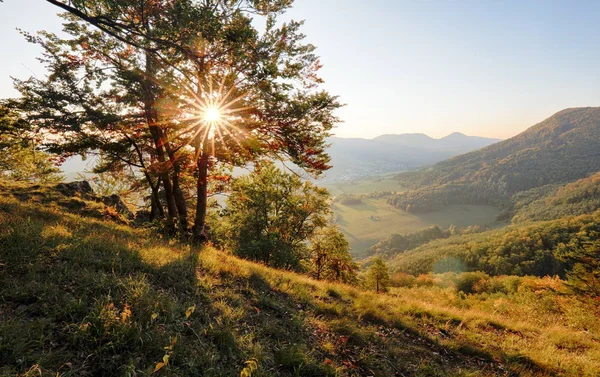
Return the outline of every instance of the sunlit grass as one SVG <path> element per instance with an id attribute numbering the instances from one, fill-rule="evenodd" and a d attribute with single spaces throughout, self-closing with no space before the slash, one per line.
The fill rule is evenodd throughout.
<path id="1" fill-rule="evenodd" d="M 29 370 L 42 370 L 42 375 L 73 374 L 149 375 L 166 354 L 171 362 L 156 375 L 238 375 L 248 360 L 256 360 L 259 366 L 255 376 L 284 375 L 392 375 L 399 370 L 406 375 L 505 375 L 508 371 L 525 376 L 564 375 L 593 376 L 600 368 L 600 324 L 596 307 L 567 294 L 562 282 L 552 279 L 502 277 L 493 283 L 507 292 L 458 293 L 452 274 L 420 277 L 408 287 L 392 288 L 388 295 L 377 295 L 357 287 L 318 281 L 295 273 L 275 270 L 209 247 L 196 249 L 171 241 L 151 238 L 151 230 L 135 229 L 97 218 L 82 216 L 72 209 L 1 195 L 0 200 L 0 354 L 0 375 L 23 375 Z M 52 196 L 40 188 L 40 195 Z"/>

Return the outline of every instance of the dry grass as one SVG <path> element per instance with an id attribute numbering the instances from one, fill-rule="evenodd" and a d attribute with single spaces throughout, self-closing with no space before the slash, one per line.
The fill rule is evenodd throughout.
<path id="1" fill-rule="evenodd" d="M 250 359 L 258 363 L 253 376 L 392 376 L 422 376 L 561 375 L 594 376 L 600 368 L 599 323 L 595 308 L 563 292 L 561 281 L 524 278 L 513 293 L 462 295 L 443 277 L 429 277 L 432 287 L 394 288 L 389 295 L 377 295 L 356 287 L 316 281 L 302 275 L 276 270 L 238 258 L 213 248 L 192 249 L 172 241 L 150 238 L 150 230 L 134 229 L 90 215 L 92 207 L 67 208 L 50 200 L 40 201 L 32 196 L 10 197 L 5 184 L 0 203 L 0 375 L 86 376 L 91 375 L 143 376 L 152 374 L 159 362 L 168 362 L 154 375 L 238 375 Z M 50 199 L 54 195 L 38 187 L 36 196 Z"/>

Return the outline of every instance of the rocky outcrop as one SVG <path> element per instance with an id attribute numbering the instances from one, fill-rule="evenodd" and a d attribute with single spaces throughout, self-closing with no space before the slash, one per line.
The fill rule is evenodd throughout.
<path id="1" fill-rule="evenodd" d="M 56 189 L 64 195 L 70 197 L 78 197 L 102 203 L 107 206 L 114 207 L 119 214 L 130 220 L 134 220 L 135 215 L 124 202 L 119 195 L 101 196 L 96 195 L 88 181 L 73 181 L 75 182 L 61 183 L 55 186 Z"/>
<path id="2" fill-rule="evenodd" d="M 66 196 L 71 197 L 79 196 L 85 198 L 95 195 L 92 188 L 88 181 L 73 181 L 75 182 L 60 183 L 55 186 L 57 190 Z"/>
<path id="3" fill-rule="evenodd" d="M 108 206 L 111 206 L 115 208 L 119 214 L 124 215 L 126 218 L 131 220 L 135 218 L 135 215 L 128 207 L 123 201 L 119 195 L 114 194 L 110 196 L 103 196 L 101 199 L 104 204 Z"/>

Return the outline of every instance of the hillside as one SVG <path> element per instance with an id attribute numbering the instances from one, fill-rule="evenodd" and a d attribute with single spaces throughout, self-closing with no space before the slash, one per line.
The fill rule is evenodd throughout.
<path id="1" fill-rule="evenodd" d="M 575 108 L 564 110 L 512 138 L 487 147 L 440 162 L 431 168 L 420 172 L 401 175 L 397 177 L 402 185 L 412 187 L 411 191 L 401 193 L 390 199 L 390 204 L 402 209 L 414 212 L 421 212 L 441 208 L 450 204 L 486 204 L 505 206 L 511 196 L 517 193 L 550 184 L 566 183 L 583 178 L 600 170 L 600 108 Z"/>
<path id="2" fill-rule="evenodd" d="M 528 279 L 517 283 L 519 293 L 510 293 L 457 295 L 453 286 L 431 286 L 427 283 L 414 288 L 394 288 L 388 295 L 379 295 L 354 287 L 315 281 L 304 276 L 245 261 L 209 247 L 197 249 L 166 240 L 150 239 L 151 229 L 136 229 L 114 222 L 114 213 L 102 204 L 64 195 L 49 187 L 0 183 L 0 376 L 167 375 L 235 376 L 246 367 L 255 376 L 422 376 L 593 375 L 600 367 L 600 345 L 594 334 L 600 332 L 600 323 L 589 309 L 568 296 L 553 294 L 561 282 Z M 531 299 L 540 293 L 545 300 Z M 529 316 L 530 311 L 543 315 Z"/>
<path id="3" fill-rule="evenodd" d="M 574 216 L 592 213 L 600 208 L 600 172 L 590 176 L 565 185 L 549 185 L 519 193 L 513 196 L 512 203 L 509 213 L 512 217 L 512 223 L 519 223 L 528 221 L 551 220 L 567 216 Z"/>
<path id="4" fill-rule="evenodd" d="M 326 181 L 332 181 L 356 179 L 371 177 L 378 174 L 393 173 L 404 170 L 430 165 L 448 158 L 493 144 L 501 140 L 488 138 L 469 136 L 459 133 L 454 133 L 440 139 L 435 139 L 423 134 L 391 134 L 379 136 L 373 139 L 347 138 L 333 137 L 328 140 L 331 145 L 328 151 L 332 159 L 333 168 L 326 173 Z"/>

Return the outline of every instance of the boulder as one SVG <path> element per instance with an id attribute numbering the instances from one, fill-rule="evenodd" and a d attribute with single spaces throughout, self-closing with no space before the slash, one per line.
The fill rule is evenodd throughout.
<path id="1" fill-rule="evenodd" d="M 56 185 L 56 189 L 63 194 L 70 197 L 78 196 L 83 197 L 87 197 L 94 194 L 93 190 L 91 186 L 88 181 L 76 181 L 72 182 L 66 183 L 61 183 Z"/>
<path id="2" fill-rule="evenodd" d="M 119 214 L 123 215 L 130 220 L 135 218 L 134 214 L 122 200 L 119 195 L 114 194 L 110 196 L 106 196 L 102 197 L 102 201 L 105 205 L 115 207 L 115 208 Z"/>

